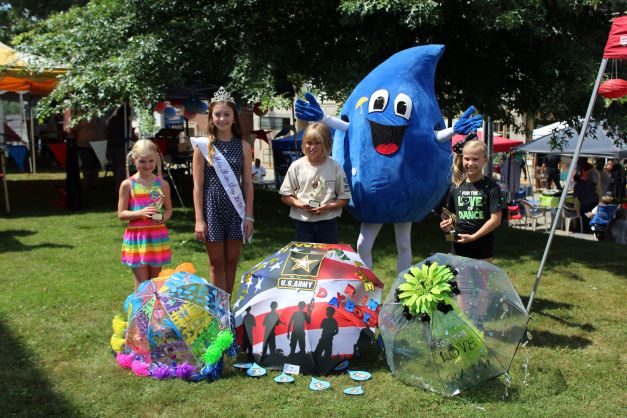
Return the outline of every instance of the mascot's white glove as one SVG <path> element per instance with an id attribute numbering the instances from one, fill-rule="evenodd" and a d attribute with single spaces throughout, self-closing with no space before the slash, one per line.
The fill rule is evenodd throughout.
<path id="1" fill-rule="evenodd" d="M 306 92 L 304 97 L 308 100 L 297 99 L 295 105 L 295 112 L 298 119 L 309 121 L 321 122 L 334 129 L 338 129 L 342 131 L 346 131 L 349 125 L 348 123 L 336 117 L 325 114 L 320 105 L 315 98 L 310 92 Z"/>

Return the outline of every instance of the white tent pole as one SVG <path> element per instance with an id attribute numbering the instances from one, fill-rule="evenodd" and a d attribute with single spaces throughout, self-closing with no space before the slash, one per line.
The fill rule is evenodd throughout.
<path id="1" fill-rule="evenodd" d="M 36 147 L 34 131 L 33 110 L 33 105 L 32 107 L 33 100 L 32 95 L 29 100 L 30 125 L 30 136 L 32 147 L 32 166 L 33 174 L 37 174 L 36 159 Z"/>
<path id="2" fill-rule="evenodd" d="M 574 152 L 571 163 L 562 193 L 559 202 L 556 214 L 552 220 L 552 226 L 542 259 L 539 267 L 534 285 L 527 306 L 527 313 L 530 313 L 531 308 L 542 274 L 543 270 L 555 233 L 557 224 L 561 215 L 565 202 L 572 178 L 574 174 L 585 134 L 596 99 L 597 94 L 608 60 L 604 58 L 601 63 L 592 93 L 588 107 L 583 123 Z"/>

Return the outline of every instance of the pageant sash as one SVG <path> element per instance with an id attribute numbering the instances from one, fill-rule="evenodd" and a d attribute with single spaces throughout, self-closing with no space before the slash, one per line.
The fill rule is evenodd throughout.
<path id="1" fill-rule="evenodd" d="M 242 230 L 242 234 L 244 241 L 250 243 L 252 240 L 252 235 L 247 238 L 244 232 L 244 224 L 246 216 L 246 207 L 244 198 L 238 181 L 227 160 L 216 147 L 214 147 L 215 155 L 214 153 L 213 164 L 210 162 L 208 150 L 208 137 L 191 137 L 190 140 L 193 147 L 198 147 L 209 164 L 213 166 L 222 186 L 226 192 L 231 202 L 242 220 L 241 226 Z"/>

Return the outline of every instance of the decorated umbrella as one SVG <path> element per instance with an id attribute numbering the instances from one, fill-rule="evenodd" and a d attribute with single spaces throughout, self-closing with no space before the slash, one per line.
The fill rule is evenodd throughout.
<path id="1" fill-rule="evenodd" d="M 379 314 L 379 324 L 387 361 L 392 373 L 403 382 L 452 396 L 481 382 L 507 372 L 510 366 L 529 317 L 518 295 L 506 273 L 488 262 L 439 253 L 400 273 Z"/>
<path id="2" fill-rule="evenodd" d="M 126 322 L 120 315 L 113 319 L 114 334 L 111 340 L 112 347 L 117 353 L 116 357 L 121 367 L 130 368 L 137 374 L 159 378 L 179 377 L 191 380 L 216 379 L 220 374 L 222 366 L 222 355 L 225 350 L 234 355 L 236 349 L 232 332 L 229 305 L 229 294 L 210 284 L 204 279 L 193 274 L 194 270 L 191 264 L 183 264 L 175 270 L 164 270 L 159 277 L 142 283 L 136 292 L 128 297 L 124 305 L 127 313 Z"/>
<path id="3" fill-rule="evenodd" d="M 243 275 L 234 307 L 237 338 L 247 355 L 258 364 L 269 368 L 282 369 L 285 363 L 299 367 L 300 373 L 323 374 L 355 355 L 363 344 L 372 341 L 380 307 L 383 285 L 349 245 L 304 243 L 292 242 L 270 256 Z"/>

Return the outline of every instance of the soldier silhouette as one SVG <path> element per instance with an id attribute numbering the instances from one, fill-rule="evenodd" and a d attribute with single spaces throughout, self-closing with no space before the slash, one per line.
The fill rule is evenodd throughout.
<path id="1" fill-rule="evenodd" d="M 306 313 L 304 309 L 306 305 L 305 301 L 298 302 L 298 311 L 294 312 L 291 317 L 287 327 L 288 334 L 287 336 L 290 341 L 290 355 L 295 354 L 295 350 L 297 343 L 299 346 L 299 354 L 305 354 L 305 323 L 310 324 L 311 322 L 311 307 L 310 305 Z M 290 329 L 292 330 L 290 336 Z"/>
<path id="2" fill-rule="evenodd" d="M 315 351 L 316 356 L 320 359 L 326 358 L 330 358 L 332 354 L 332 345 L 333 337 L 338 334 L 339 330 L 337 321 L 333 318 L 335 311 L 334 307 L 328 306 L 326 309 L 326 318 L 322 320 L 321 325 L 322 333 Z"/>
<path id="3" fill-rule="evenodd" d="M 251 309 L 251 306 L 249 306 L 245 309 L 246 313 L 243 318 L 244 331 L 243 342 L 243 349 L 246 354 L 249 358 L 253 358 L 253 349 L 252 342 L 254 341 L 253 336 L 253 328 L 256 327 L 256 320 L 254 316 L 250 313 Z"/>
<path id="4" fill-rule="evenodd" d="M 280 320 L 279 314 L 275 312 L 278 306 L 278 302 L 274 301 L 270 304 L 271 311 L 266 316 L 263 321 L 264 331 L 264 341 L 262 351 L 262 356 L 265 356 L 268 348 L 270 349 L 270 355 L 274 355 L 276 351 L 276 338 L 275 329 L 278 324 L 286 325 Z"/>

